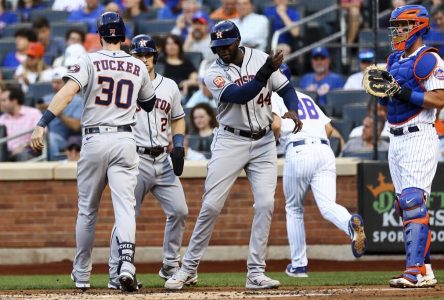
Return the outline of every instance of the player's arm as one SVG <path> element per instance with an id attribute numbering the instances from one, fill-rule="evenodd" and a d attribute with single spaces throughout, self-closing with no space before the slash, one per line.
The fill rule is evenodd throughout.
<path id="1" fill-rule="evenodd" d="M 425 108 L 435 108 L 442 109 L 444 106 L 444 89 L 437 89 L 439 90 L 434 90 L 426 92 L 424 95 L 424 103 L 422 106 Z"/>
<path id="2" fill-rule="evenodd" d="M 149 113 L 153 110 L 156 101 L 156 97 L 154 88 L 150 79 L 149 74 L 146 68 L 144 66 L 142 69 L 142 85 L 138 95 L 137 102 L 138 106 L 145 111 Z"/>
<path id="3" fill-rule="evenodd" d="M 334 130 L 334 129 L 330 123 L 328 123 L 325 125 L 325 129 L 327 137 L 330 138 Z"/>
<path id="4" fill-rule="evenodd" d="M 79 85 L 75 81 L 70 79 L 55 95 L 47 109 L 43 114 L 36 127 L 31 137 L 31 147 L 35 150 L 41 150 L 44 146 L 43 142 L 43 138 L 44 128 L 58 115 L 66 108 L 80 89 Z"/>
<path id="5" fill-rule="evenodd" d="M 281 125 L 281 117 L 275 113 L 273 111 L 273 117 L 272 128 L 275 138 L 276 141 L 278 141 L 280 137 Z"/>
<path id="6" fill-rule="evenodd" d="M 237 86 L 236 84 L 231 84 L 227 86 L 222 93 L 220 99 L 221 102 L 231 103 L 238 104 L 245 104 L 254 99 L 267 83 L 268 80 L 271 76 L 279 67 L 282 63 L 283 59 L 282 51 L 278 51 L 278 52 L 274 54 L 269 56 L 264 64 L 258 71 L 254 79 L 245 84 L 241 86 Z"/>
<path id="7" fill-rule="evenodd" d="M 173 137 L 177 134 L 185 135 L 186 124 L 185 119 L 186 118 L 179 118 L 181 119 L 172 120 L 171 125 L 171 129 Z"/>

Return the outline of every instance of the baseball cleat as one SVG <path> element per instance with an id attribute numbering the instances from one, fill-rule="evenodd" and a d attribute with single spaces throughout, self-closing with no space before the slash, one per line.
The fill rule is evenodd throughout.
<path id="1" fill-rule="evenodd" d="M 115 290 L 120 290 L 121 288 L 120 282 L 119 282 L 118 278 L 110 278 L 108 282 L 108 289 Z M 138 289 L 140 289 L 144 286 L 143 285 L 141 282 L 137 281 Z"/>
<path id="2" fill-rule="evenodd" d="M 74 274 L 74 270 L 71 274 L 71 279 L 75 284 L 76 288 L 81 289 L 79 290 L 85 291 L 90 288 L 90 284 L 89 281 L 82 281 L 77 279 Z"/>
<path id="3" fill-rule="evenodd" d="M 165 280 L 167 280 L 171 278 L 175 273 L 179 271 L 180 268 L 177 266 L 170 266 L 165 264 L 164 263 L 162 267 L 159 271 L 159 276 Z"/>
<path id="4" fill-rule="evenodd" d="M 362 217 L 358 214 L 353 214 L 349 222 L 349 230 L 351 234 L 352 241 L 351 246 L 353 255 L 357 258 L 361 257 L 365 252 L 367 244 L 364 228 L 364 223 Z"/>
<path id="5" fill-rule="evenodd" d="M 298 277 L 302 278 L 304 277 L 308 277 L 307 271 L 308 273 L 308 267 L 306 266 L 293 268 L 292 265 L 293 264 L 288 264 L 288 265 L 285 271 L 286 274 L 291 277 Z"/>
<path id="6" fill-rule="evenodd" d="M 179 269 L 176 273 L 171 276 L 165 283 L 164 287 L 167 289 L 174 290 L 179 290 L 183 288 L 183 284 L 188 286 L 197 284 L 197 278 L 198 278 L 197 274 L 191 274 Z"/>
<path id="7" fill-rule="evenodd" d="M 429 271 L 426 275 L 422 275 L 418 269 L 407 269 L 404 273 L 397 277 L 392 278 L 389 282 L 390 287 L 399 288 L 425 288 L 434 287 L 437 282 L 431 269 L 429 266 Z"/>
<path id="8" fill-rule="evenodd" d="M 254 277 L 249 277 L 247 276 L 246 284 L 246 288 L 249 289 L 268 289 L 277 288 L 280 286 L 280 282 L 272 279 L 263 274 L 261 274 Z"/>
<path id="9" fill-rule="evenodd" d="M 136 277 L 129 272 L 128 271 L 124 271 L 120 273 L 118 279 L 120 283 L 120 287 L 123 292 L 133 292 L 138 290 L 138 283 Z"/>
<path id="10" fill-rule="evenodd" d="M 426 271 L 426 275 L 423 276 L 424 280 L 422 287 L 435 287 L 435 286 L 437 283 L 437 281 L 434 274 L 430 264 L 425 264 Z"/>

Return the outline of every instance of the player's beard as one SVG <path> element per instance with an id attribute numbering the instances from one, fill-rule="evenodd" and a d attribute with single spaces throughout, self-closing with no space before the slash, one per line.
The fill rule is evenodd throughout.
<path id="1" fill-rule="evenodd" d="M 224 58 L 220 56 L 220 57 L 224 63 L 228 64 L 233 63 L 234 63 L 237 55 L 237 48 L 236 50 L 229 53 L 229 55 L 228 59 L 224 59 Z"/>

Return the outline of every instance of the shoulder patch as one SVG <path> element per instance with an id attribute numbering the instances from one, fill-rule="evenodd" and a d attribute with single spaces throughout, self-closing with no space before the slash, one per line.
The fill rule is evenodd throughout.
<path id="1" fill-rule="evenodd" d="M 224 86 L 225 82 L 224 78 L 221 76 L 217 76 L 213 81 L 213 82 L 218 88 L 222 88 Z"/>
<path id="2" fill-rule="evenodd" d="M 436 68 L 433 74 L 434 77 L 440 80 L 444 80 L 444 69 L 440 67 Z"/>
<path id="3" fill-rule="evenodd" d="M 80 71 L 80 65 L 76 64 L 72 65 L 68 67 L 68 71 L 66 72 L 71 73 L 76 73 Z"/>
<path id="4" fill-rule="evenodd" d="M 428 78 L 431 75 L 437 64 L 437 60 L 436 56 L 432 53 L 430 52 L 426 52 L 417 59 L 414 65 L 414 74 L 417 79 L 424 80 Z"/>

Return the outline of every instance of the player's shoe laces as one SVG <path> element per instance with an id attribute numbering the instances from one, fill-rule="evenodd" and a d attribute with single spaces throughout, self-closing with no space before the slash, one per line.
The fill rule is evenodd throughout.
<path id="1" fill-rule="evenodd" d="M 80 289 L 80 290 L 84 291 L 90 288 L 90 284 L 89 281 L 84 281 L 77 279 L 75 275 L 74 274 L 74 270 L 71 274 L 71 278 L 72 280 L 75 284 L 76 288 Z"/>
<path id="2" fill-rule="evenodd" d="M 164 263 L 162 267 L 159 271 L 159 276 L 165 280 L 167 280 L 171 278 L 176 272 L 178 272 L 180 268 L 177 266 L 170 266 L 165 264 Z"/>
<path id="3" fill-rule="evenodd" d="M 246 284 L 246 288 L 249 289 L 268 289 L 277 288 L 280 286 L 280 282 L 276 280 L 274 280 L 268 277 L 264 274 L 262 274 L 252 277 L 247 276 Z"/>
<path id="4" fill-rule="evenodd" d="M 138 290 L 138 283 L 135 275 L 134 275 L 127 271 L 122 271 L 119 275 L 118 279 L 120 283 L 120 287 L 122 291 L 127 292 L 133 292 Z"/>
<path id="5" fill-rule="evenodd" d="M 179 290 L 183 288 L 183 285 L 193 285 L 197 284 L 197 278 L 198 278 L 197 274 L 191 274 L 179 269 L 176 273 L 171 276 L 165 283 L 164 287 L 167 289 L 175 290 Z"/>
<path id="6" fill-rule="evenodd" d="M 422 275 L 419 270 L 415 269 L 409 269 L 399 276 L 393 278 L 389 280 L 390 287 L 401 288 L 428 288 L 433 287 L 438 283 L 431 268 L 430 263 L 426 265 L 426 274 Z"/>
<path id="7" fill-rule="evenodd" d="M 362 217 L 358 214 L 353 214 L 349 222 L 349 231 L 351 235 L 352 240 L 351 245 L 353 255 L 357 258 L 361 257 L 365 252 L 367 244 L 366 238 L 364 230 L 364 223 Z"/>
<path id="8" fill-rule="evenodd" d="M 308 267 L 306 266 L 293 268 L 292 265 L 293 264 L 288 264 L 288 265 L 285 271 L 286 274 L 291 277 L 308 277 L 307 271 L 308 273 Z"/>
<path id="9" fill-rule="evenodd" d="M 110 278 L 108 282 L 108 289 L 115 290 L 119 290 L 121 289 L 121 285 L 118 278 L 117 277 L 115 278 Z M 144 286 L 143 285 L 141 282 L 137 281 L 138 289 L 140 289 Z"/>

